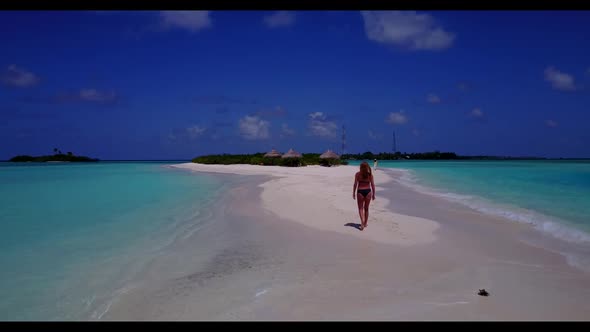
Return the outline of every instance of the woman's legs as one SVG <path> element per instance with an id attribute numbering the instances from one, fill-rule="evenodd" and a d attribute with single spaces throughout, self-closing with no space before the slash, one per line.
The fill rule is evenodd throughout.
<path id="1" fill-rule="evenodd" d="M 366 227 L 367 227 L 368 220 L 369 214 L 369 206 L 371 201 L 372 195 L 372 193 L 370 193 L 366 196 L 368 197 L 363 197 L 364 213 L 364 218 L 365 218 L 363 226 Z"/>
<path id="2" fill-rule="evenodd" d="M 359 216 L 361 220 L 361 225 L 360 229 L 363 230 L 364 226 L 364 212 L 365 196 L 364 198 L 362 194 L 357 193 L 357 202 L 359 214 Z"/>

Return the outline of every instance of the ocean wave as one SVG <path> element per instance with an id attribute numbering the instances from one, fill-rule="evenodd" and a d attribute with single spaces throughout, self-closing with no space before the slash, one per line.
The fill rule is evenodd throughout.
<path id="1" fill-rule="evenodd" d="M 107 298 L 102 301 L 104 302 L 94 310 L 90 316 L 92 320 L 101 320 L 109 311 L 112 305 L 123 295 L 129 292 L 133 287 L 129 286 L 126 286 L 113 291 Z"/>
<path id="2" fill-rule="evenodd" d="M 535 229 L 559 239 L 578 244 L 590 245 L 590 234 L 568 225 L 567 221 L 560 220 L 556 218 L 547 216 L 538 212 L 523 208 L 494 202 L 482 197 L 448 192 L 421 184 L 418 177 L 413 170 L 405 169 L 396 169 L 393 171 L 402 173 L 399 177 L 394 177 L 394 181 L 403 185 L 415 191 L 425 194 L 442 198 L 448 201 L 461 204 L 475 210 L 485 214 L 496 216 L 512 221 L 532 225 Z"/>

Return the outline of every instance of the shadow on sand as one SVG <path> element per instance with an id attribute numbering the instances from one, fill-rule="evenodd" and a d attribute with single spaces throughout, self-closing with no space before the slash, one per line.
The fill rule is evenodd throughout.
<path id="1" fill-rule="evenodd" d="M 351 227 L 355 228 L 360 231 L 361 230 L 360 228 L 361 224 L 353 223 L 348 223 L 343 226 Z"/>

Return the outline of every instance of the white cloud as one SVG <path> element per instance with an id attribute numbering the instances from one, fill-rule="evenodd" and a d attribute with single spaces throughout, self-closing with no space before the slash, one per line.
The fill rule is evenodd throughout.
<path id="1" fill-rule="evenodd" d="M 40 82 L 40 78 L 33 73 L 25 69 L 20 68 L 13 64 L 8 66 L 0 75 L 0 80 L 3 84 L 15 87 L 22 87 L 20 88 L 30 87 L 36 85 Z"/>
<path id="2" fill-rule="evenodd" d="M 576 89 L 573 76 L 569 74 L 560 71 L 556 69 L 552 65 L 544 70 L 545 80 L 551 83 L 552 87 L 557 90 L 566 91 L 572 91 Z"/>
<path id="3" fill-rule="evenodd" d="M 270 28 L 284 27 L 293 25 L 295 22 L 295 13 L 287 11 L 278 11 L 270 15 L 265 16 L 263 20 L 266 26 Z"/>
<path id="4" fill-rule="evenodd" d="M 175 129 L 166 136 L 167 142 L 184 143 L 192 143 L 196 139 L 204 134 L 208 129 L 202 126 L 198 125 L 193 125 L 186 128 L 179 129 L 179 128 Z"/>
<path id="5" fill-rule="evenodd" d="M 114 91 L 104 92 L 99 91 L 95 89 L 81 89 L 78 96 L 81 101 L 104 103 L 113 102 L 117 100 L 118 96 Z"/>
<path id="6" fill-rule="evenodd" d="M 326 115 L 321 112 L 315 112 L 308 115 L 310 119 L 309 122 L 309 128 L 312 135 L 322 137 L 329 137 L 331 138 L 336 137 L 338 126 L 335 122 L 328 120 Z"/>
<path id="7" fill-rule="evenodd" d="M 289 127 L 287 124 L 283 123 L 282 126 L 281 136 L 286 137 L 290 136 L 294 136 L 295 134 L 295 130 Z"/>
<path id="8" fill-rule="evenodd" d="M 204 133 L 207 129 L 207 128 L 197 125 L 196 125 L 186 128 L 186 132 L 188 136 L 192 139 L 196 138 L 204 134 Z"/>
<path id="9" fill-rule="evenodd" d="M 556 121 L 552 120 L 546 120 L 545 122 L 546 126 L 551 127 L 557 127 L 558 125 L 558 123 Z"/>
<path id="10" fill-rule="evenodd" d="M 324 116 L 323 112 L 314 112 L 309 114 L 309 117 L 314 120 L 316 119 L 320 120 L 324 120 L 325 118 L 325 114 Z"/>
<path id="11" fill-rule="evenodd" d="M 429 94 L 427 98 L 427 101 L 432 104 L 437 104 L 441 102 L 441 98 L 434 94 Z"/>
<path id="12" fill-rule="evenodd" d="M 246 116 L 239 120 L 239 126 L 240 134 L 246 139 L 251 140 L 264 139 L 269 138 L 269 132 L 270 124 L 267 120 L 263 120 L 256 116 Z"/>
<path id="13" fill-rule="evenodd" d="M 386 120 L 387 123 L 394 124 L 405 124 L 408 120 L 407 116 L 405 115 L 403 110 L 399 112 L 391 112 L 388 116 Z"/>
<path id="14" fill-rule="evenodd" d="M 361 12 L 365 25 L 365 31 L 369 39 L 381 43 L 388 44 L 407 49 L 414 50 L 440 50 L 445 49 L 451 46 L 455 38 L 454 34 L 446 31 L 436 24 L 433 18 L 427 14 L 419 14 L 414 11 L 363 11 Z"/>
<path id="15" fill-rule="evenodd" d="M 209 16 L 210 11 L 196 11 L 181 10 L 177 11 L 161 11 L 160 14 L 161 19 L 164 26 L 169 28 L 172 27 L 186 29 L 192 32 L 196 32 L 200 30 L 211 26 L 211 20 Z"/>
<path id="16" fill-rule="evenodd" d="M 480 108 L 474 108 L 470 113 L 471 116 L 476 118 L 480 118 L 483 117 L 484 113 L 483 112 Z"/>

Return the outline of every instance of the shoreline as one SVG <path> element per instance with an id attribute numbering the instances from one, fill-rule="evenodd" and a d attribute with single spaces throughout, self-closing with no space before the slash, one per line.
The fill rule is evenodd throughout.
<path id="1" fill-rule="evenodd" d="M 394 180 L 411 190 L 428 195 L 438 197 L 453 203 L 458 203 L 468 208 L 487 215 L 493 215 L 514 222 L 533 226 L 537 231 L 542 232 L 558 239 L 574 244 L 590 244 L 590 234 L 587 229 L 582 229 L 576 226 L 562 218 L 547 215 L 541 212 L 535 210 L 523 208 L 506 203 L 502 203 L 496 202 L 476 194 L 470 194 L 453 192 L 449 192 L 440 186 L 434 186 L 418 182 L 415 170 L 398 168 L 385 168 L 390 172 L 399 173 Z"/>
<path id="2" fill-rule="evenodd" d="M 550 217 L 539 212 L 495 202 L 485 198 L 450 192 L 446 192 L 442 189 L 416 183 L 414 171 L 406 169 L 387 169 L 388 172 L 397 174 L 394 180 L 397 184 L 414 192 L 430 197 L 443 200 L 451 205 L 456 205 L 468 210 L 473 211 L 497 223 L 506 223 L 520 227 L 524 227 L 526 234 L 519 239 L 534 246 L 560 254 L 567 260 L 568 264 L 586 272 L 590 272 L 590 233 L 555 217 Z"/>
<path id="3" fill-rule="evenodd" d="M 351 232 L 344 230 L 335 223 L 330 224 L 313 222 L 314 218 L 335 220 L 344 218 L 350 224 L 359 223 L 356 206 L 347 196 L 346 192 L 350 190 L 348 182 L 356 170 L 356 166 L 341 166 L 329 168 L 318 166 L 311 166 L 294 168 L 275 166 L 239 165 L 210 165 L 191 163 L 184 163 L 170 166 L 174 168 L 214 174 L 263 175 L 267 174 L 274 178 L 259 185 L 264 189 L 261 194 L 263 208 L 280 217 L 320 230 L 326 230 L 358 236 L 382 243 L 410 245 L 431 243 L 436 240 L 436 230 L 440 227 L 435 214 L 420 214 L 421 207 L 411 202 L 406 203 L 413 209 L 407 209 L 405 214 L 395 213 L 404 207 L 389 204 L 391 200 L 378 194 L 386 188 L 393 187 L 398 191 L 407 191 L 432 198 L 427 204 L 436 204 L 441 201 L 460 210 L 470 211 L 478 218 L 523 230 L 526 234 L 519 239 L 530 245 L 562 255 L 568 264 L 585 272 L 590 272 L 590 246 L 570 241 L 554 234 L 540 229 L 538 224 L 519 221 L 501 214 L 484 211 L 459 200 L 442 197 L 435 189 L 411 184 L 404 180 L 411 170 L 384 168 L 378 170 L 379 177 L 375 176 L 375 181 L 378 199 L 371 202 L 370 219 L 385 220 L 394 220 L 393 224 L 379 226 L 378 232 L 373 232 L 369 235 L 358 232 Z M 325 181 L 319 189 L 307 178 L 320 176 Z M 289 203 L 295 201 L 304 205 L 312 205 L 312 209 L 300 209 Z M 581 231 L 572 229 L 571 233 L 587 234 Z M 567 225 L 558 226 L 569 230 Z M 289 190 L 280 189 L 287 186 Z"/>
<path id="4" fill-rule="evenodd" d="M 369 224 L 367 231 L 359 232 L 352 224 L 360 224 L 355 200 L 352 199 L 352 181 L 356 167 L 350 166 L 327 167 L 313 166 L 294 168 L 275 166 L 233 165 L 205 165 L 188 163 L 172 166 L 172 167 L 199 172 L 247 175 L 270 175 L 272 179 L 259 185 L 263 190 L 261 194 L 262 207 L 277 216 L 320 230 L 325 230 L 370 239 L 375 242 L 402 245 L 426 244 L 436 240 L 435 232 L 439 226 L 434 220 L 396 213 L 386 208 L 390 200 L 379 195 L 383 185 L 391 182 L 393 178 L 383 173 L 375 176 L 376 192 L 376 199 L 371 202 Z M 375 220 L 395 220 L 394 224 L 371 222 Z M 313 180 L 324 181 L 321 185 L 314 185 Z M 316 220 L 331 220 L 331 223 L 321 223 Z M 302 210 L 301 205 L 308 207 Z M 376 231 L 369 232 L 368 228 Z"/>
<path id="5" fill-rule="evenodd" d="M 358 223 L 356 204 L 350 196 L 355 167 L 281 169 L 279 174 L 267 167 L 255 169 L 244 167 L 235 175 L 235 167 L 195 167 L 205 173 L 224 173 L 236 181 L 215 210 L 214 222 L 190 236 L 185 243 L 155 262 L 149 270 L 157 281 L 123 295 L 102 319 L 109 320 L 564 320 L 586 320 L 590 311 L 590 276 L 569 266 L 561 255 L 523 243 L 518 238 L 531 230 L 524 225 L 498 222 L 494 218 L 439 199 L 414 192 L 394 182 L 383 182 L 387 176 L 379 170 L 376 174 L 377 198 L 372 204 L 368 228 L 363 232 L 345 225 L 351 219 Z M 318 211 L 313 199 L 304 198 L 310 188 L 321 194 L 326 190 L 333 195 L 318 201 L 333 208 Z M 342 189 L 334 183 L 340 176 L 321 173 L 352 171 Z M 404 216 L 416 215 L 415 223 L 437 227 L 417 227 L 398 221 Z M 477 290 L 483 288 L 491 292 L 489 297 L 477 296 Z M 314 214 L 313 222 L 299 218 Z M 167 270 L 178 277 L 163 276 Z M 286 201 L 292 194 L 298 201 Z M 338 200 L 341 194 L 345 201 Z"/>

